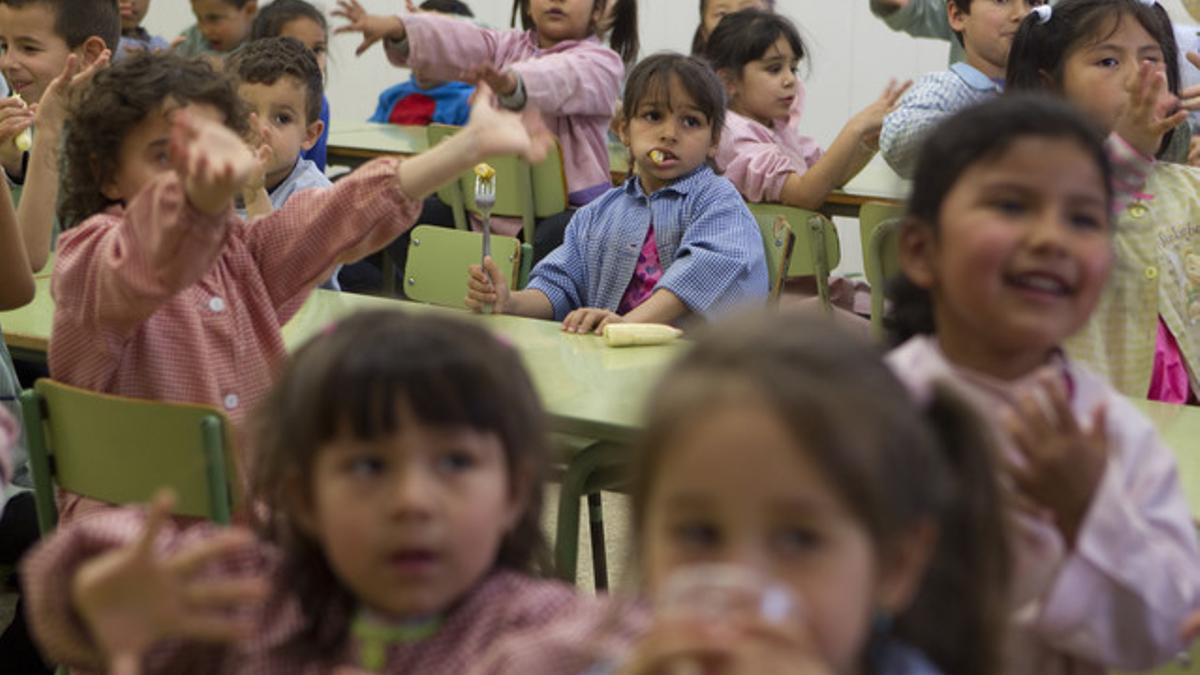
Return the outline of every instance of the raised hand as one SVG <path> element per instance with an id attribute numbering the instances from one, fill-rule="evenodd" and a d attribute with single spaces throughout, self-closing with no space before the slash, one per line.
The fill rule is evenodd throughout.
<path id="1" fill-rule="evenodd" d="M 517 154 L 533 164 L 542 161 L 555 139 L 545 125 L 540 113 L 531 107 L 527 107 L 519 113 L 500 109 L 496 106 L 492 89 L 485 82 L 478 87 L 467 128 L 477 133 L 481 145 L 480 149 L 483 157 L 507 154 Z"/>
<path id="2" fill-rule="evenodd" d="M 243 140 L 221 123 L 193 116 L 184 108 L 173 113 L 170 146 L 171 163 L 177 174 L 183 179 L 188 198 L 194 207 L 208 215 L 216 215 L 229 207 L 234 197 L 240 193 L 259 165 L 258 160 Z"/>
<path id="3" fill-rule="evenodd" d="M 205 566 L 253 543 L 253 536 L 245 530 L 229 530 L 165 556 L 156 553 L 155 544 L 169 517 L 174 500 L 168 491 L 157 495 L 150 506 L 143 533 L 135 542 L 91 559 L 80 567 L 71 581 L 71 600 L 109 661 L 111 673 L 136 674 L 141 658 L 156 642 L 170 637 L 212 642 L 234 641 L 256 630 L 254 622 L 230 612 L 258 604 L 265 599 L 268 587 L 264 578 L 246 577 L 230 580 L 199 580 L 198 573 Z"/>
<path id="4" fill-rule="evenodd" d="M 510 96 L 516 91 L 518 84 L 516 76 L 510 71 L 498 71 L 492 63 L 482 63 L 463 73 L 463 80 L 475 84 L 485 83 L 495 92 L 503 96 Z"/>
<path id="5" fill-rule="evenodd" d="M 1180 107 L 1180 101 L 1168 91 L 1166 77 L 1161 67 L 1150 63 L 1143 63 L 1137 71 L 1129 77 L 1125 84 L 1127 100 L 1114 126 L 1114 132 L 1144 154 L 1152 156 L 1156 153 L 1165 134 L 1186 120 L 1188 111 Z"/>
<path id="6" fill-rule="evenodd" d="M 404 23 L 397 17 L 389 15 L 370 15 L 357 0 L 338 0 L 337 7 L 332 11 L 333 16 L 345 19 L 350 23 L 335 28 L 335 34 L 352 33 L 359 33 L 363 36 L 362 41 L 355 51 L 356 55 L 361 55 L 377 42 L 385 38 L 399 40 L 405 37 Z"/>
<path id="7" fill-rule="evenodd" d="M 35 123 L 40 131 L 60 130 L 65 120 L 67 103 L 72 93 L 91 80 L 95 73 L 108 64 L 112 53 L 106 49 L 93 63 L 84 68 L 79 57 L 74 54 L 69 55 L 62 71 L 46 88 L 39 103 Z"/>
<path id="8" fill-rule="evenodd" d="M 1105 408 L 1095 410 L 1090 428 L 1085 430 L 1079 425 L 1069 404 L 1066 386 L 1059 373 L 1045 373 L 1039 377 L 1033 389 L 1019 399 L 1008 422 L 1008 429 L 1021 458 L 1022 462 L 1008 461 L 1006 468 L 1021 496 L 1053 513 L 1058 527 L 1068 545 L 1073 545 L 1106 467 L 1108 452 Z"/>
<path id="9" fill-rule="evenodd" d="M 485 306 L 491 306 L 494 313 L 500 314 L 506 312 L 511 298 L 511 292 L 507 282 L 492 258 L 489 256 L 483 259 L 483 267 L 476 265 L 471 265 L 468 270 L 468 293 L 465 300 L 468 308 L 477 313 L 482 312 Z"/>
<path id="10" fill-rule="evenodd" d="M 882 94 L 872 103 L 852 117 L 849 123 L 855 130 L 864 145 L 874 150 L 878 148 L 878 143 L 884 119 L 896 106 L 903 95 L 912 85 L 911 79 L 901 83 L 891 79 Z"/>

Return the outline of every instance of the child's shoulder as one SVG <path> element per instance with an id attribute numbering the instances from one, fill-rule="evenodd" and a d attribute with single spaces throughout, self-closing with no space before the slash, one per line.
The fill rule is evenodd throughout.
<path id="1" fill-rule="evenodd" d="M 564 610 L 568 610 L 584 600 L 573 587 L 557 579 L 541 578 L 515 571 L 503 570 L 492 573 L 473 591 L 463 607 L 464 614 L 480 616 L 487 614 L 502 617 L 501 621 L 506 627 L 515 628 L 528 624 L 543 623 Z"/>

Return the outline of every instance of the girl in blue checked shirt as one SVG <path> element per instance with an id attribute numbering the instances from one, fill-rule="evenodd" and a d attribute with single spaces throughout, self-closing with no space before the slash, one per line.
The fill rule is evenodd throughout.
<path id="1" fill-rule="evenodd" d="M 637 168 L 633 176 L 577 212 L 566 232 L 563 244 L 535 266 L 527 289 L 513 292 L 490 257 L 470 269 L 467 304 L 477 311 L 490 304 L 496 312 L 563 321 L 563 330 L 576 333 L 599 332 L 612 322 L 678 323 L 692 315 L 709 315 L 741 303 L 765 301 L 768 291 L 767 269 L 758 225 L 733 185 L 715 173 L 709 163 L 716 153 L 725 113 L 724 89 L 711 69 L 698 59 L 665 52 L 645 59 L 633 69 L 625 88 L 620 134 Z"/>

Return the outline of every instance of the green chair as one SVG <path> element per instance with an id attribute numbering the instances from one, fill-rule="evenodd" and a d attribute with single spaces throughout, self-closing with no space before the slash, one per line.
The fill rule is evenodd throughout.
<path id="1" fill-rule="evenodd" d="M 747 205 L 760 224 L 765 221 L 774 222 L 778 218 L 783 218 L 790 226 L 795 236 L 795 241 L 785 277 L 810 276 L 814 278 L 821 303 L 828 310 L 832 311 L 828 281 L 831 272 L 840 262 L 840 243 L 836 228 L 827 217 L 817 212 L 773 203 L 754 203 Z"/>
<path id="2" fill-rule="evenodd" d="M 796 237 L 786 218 L 781 215 L 773 216 L 755 214 L 763 241 L 769 277 L 769 290 L 768 303 L 776 304 L 782 291 L 786 271 L 789 267 L 795 244 Z"/>
<path id="3" fill-rule="evenodd" d="M 404 277 L 405 291 L 408 299 L 441 306 L 465 308 L 469 265 L 481 263 L 482 235 L 476 232 L 419 224 L 412 232 Z M 532 256 L 532 247 L 512 237 L 493 235 L 491 239 L 492 256 L 513 288 L 521 288 L 525 283 L 521 273 L 528 274 L 528 261 Z"/>
<path id="4" fill-rule="evenodd" d="M 522 220 L 523 241 L 532 245 L 536 221 L 567 210 L 568 195 L 561 150 L 555 142 L 544 161 L 532 165 L 516 156 L 492 157 L 484 160 L 496 169 L 496 203 L 491 212 L 493 216 L 518 218 Z M 457 181 L 444 186 L 437 193 L 440 199 L 452 207 L 457 229 L 469 229 L 467 211 L 479 213 L 474 200 L 475 173 L 467 170 Z M 459 131 L 460 127 L 434 124 L 428 130 L 430 147 Z"/>
<path id="5" fill-rule="evenodd" d="M 238 488 L 231 428 L 221 411 L 206 406 L 158 402 L 90 392 L 42 378 L 22 394 L 21 401 L 34 484 L 39 526 L 44 533 L 54 529 L 58 519 L 54 487 L 104 502 L 122 504 L 149 501 L 160 487 L 169 486 L 176 492 L 175 514 L 230 523 Z"/>
<path id="6" fill-rule="evenodd" d="M 897 241 L 903 208 L 898 206 L 875 202 L 863 204 L 860 210 L 860 232 L 866 277 L 871 289 L 871 332 L 876 339 L 882 340 L 884 336 L 883 319 L 885 308 L 885 293 L 887 282 L 900 272 L 898 258 Z"/>

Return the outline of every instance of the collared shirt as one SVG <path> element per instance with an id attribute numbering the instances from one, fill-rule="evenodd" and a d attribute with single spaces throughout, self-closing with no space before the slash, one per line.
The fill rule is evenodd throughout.
<path id="1" fill-rule="evenodd" d="M 673 292 L 695 314 L 708 315 L 747 301 L 765 301 L 768 290 L 765 256 L 758 225 L 734 186 L 706 165 L 648 196 L 635 175 L 577 212 L 566 230 L 564 243 L 539 263 L 532 273 L 529 288 L 543 292 L 553 305 L 555 318 L 561 320 L 573 309 L 588 306 L 616 311 L 633 275 L 649 228 L 653 223 L 661 264 L 665 271 L 656 288 Z"/>
<path id="2" fill-rule="evenodd" d="M 788 177 L 794 174 L 802 175 L 819 160 L 823 152 L 815 140 L 799 133 L 799 124 L 804 108 L 806 92 L 802 83 L 797 81 L 796 95 L 787 117 L 774 120 L 770 127 L 731 110 L 727 111 L 725 123 L 718 148 L 716 163 L 723 175 L 731 181 L 749 202 L 779 202 Z"/>
<path id="3" fill-rule="evenodd" d="M 901 177 L 911 177 L 915 169 L 920 150 L 926 137 L 945 119 L 959 111 L 998 96 L 1002 91 L 1002 84 L 991 79 L 977 69 L 965 63 L 956 63 L 948 69 L 923 76 L 904 94 L 896 108 L 885 117 L 880 138 L 880 151 L 888 163 Z"/>

